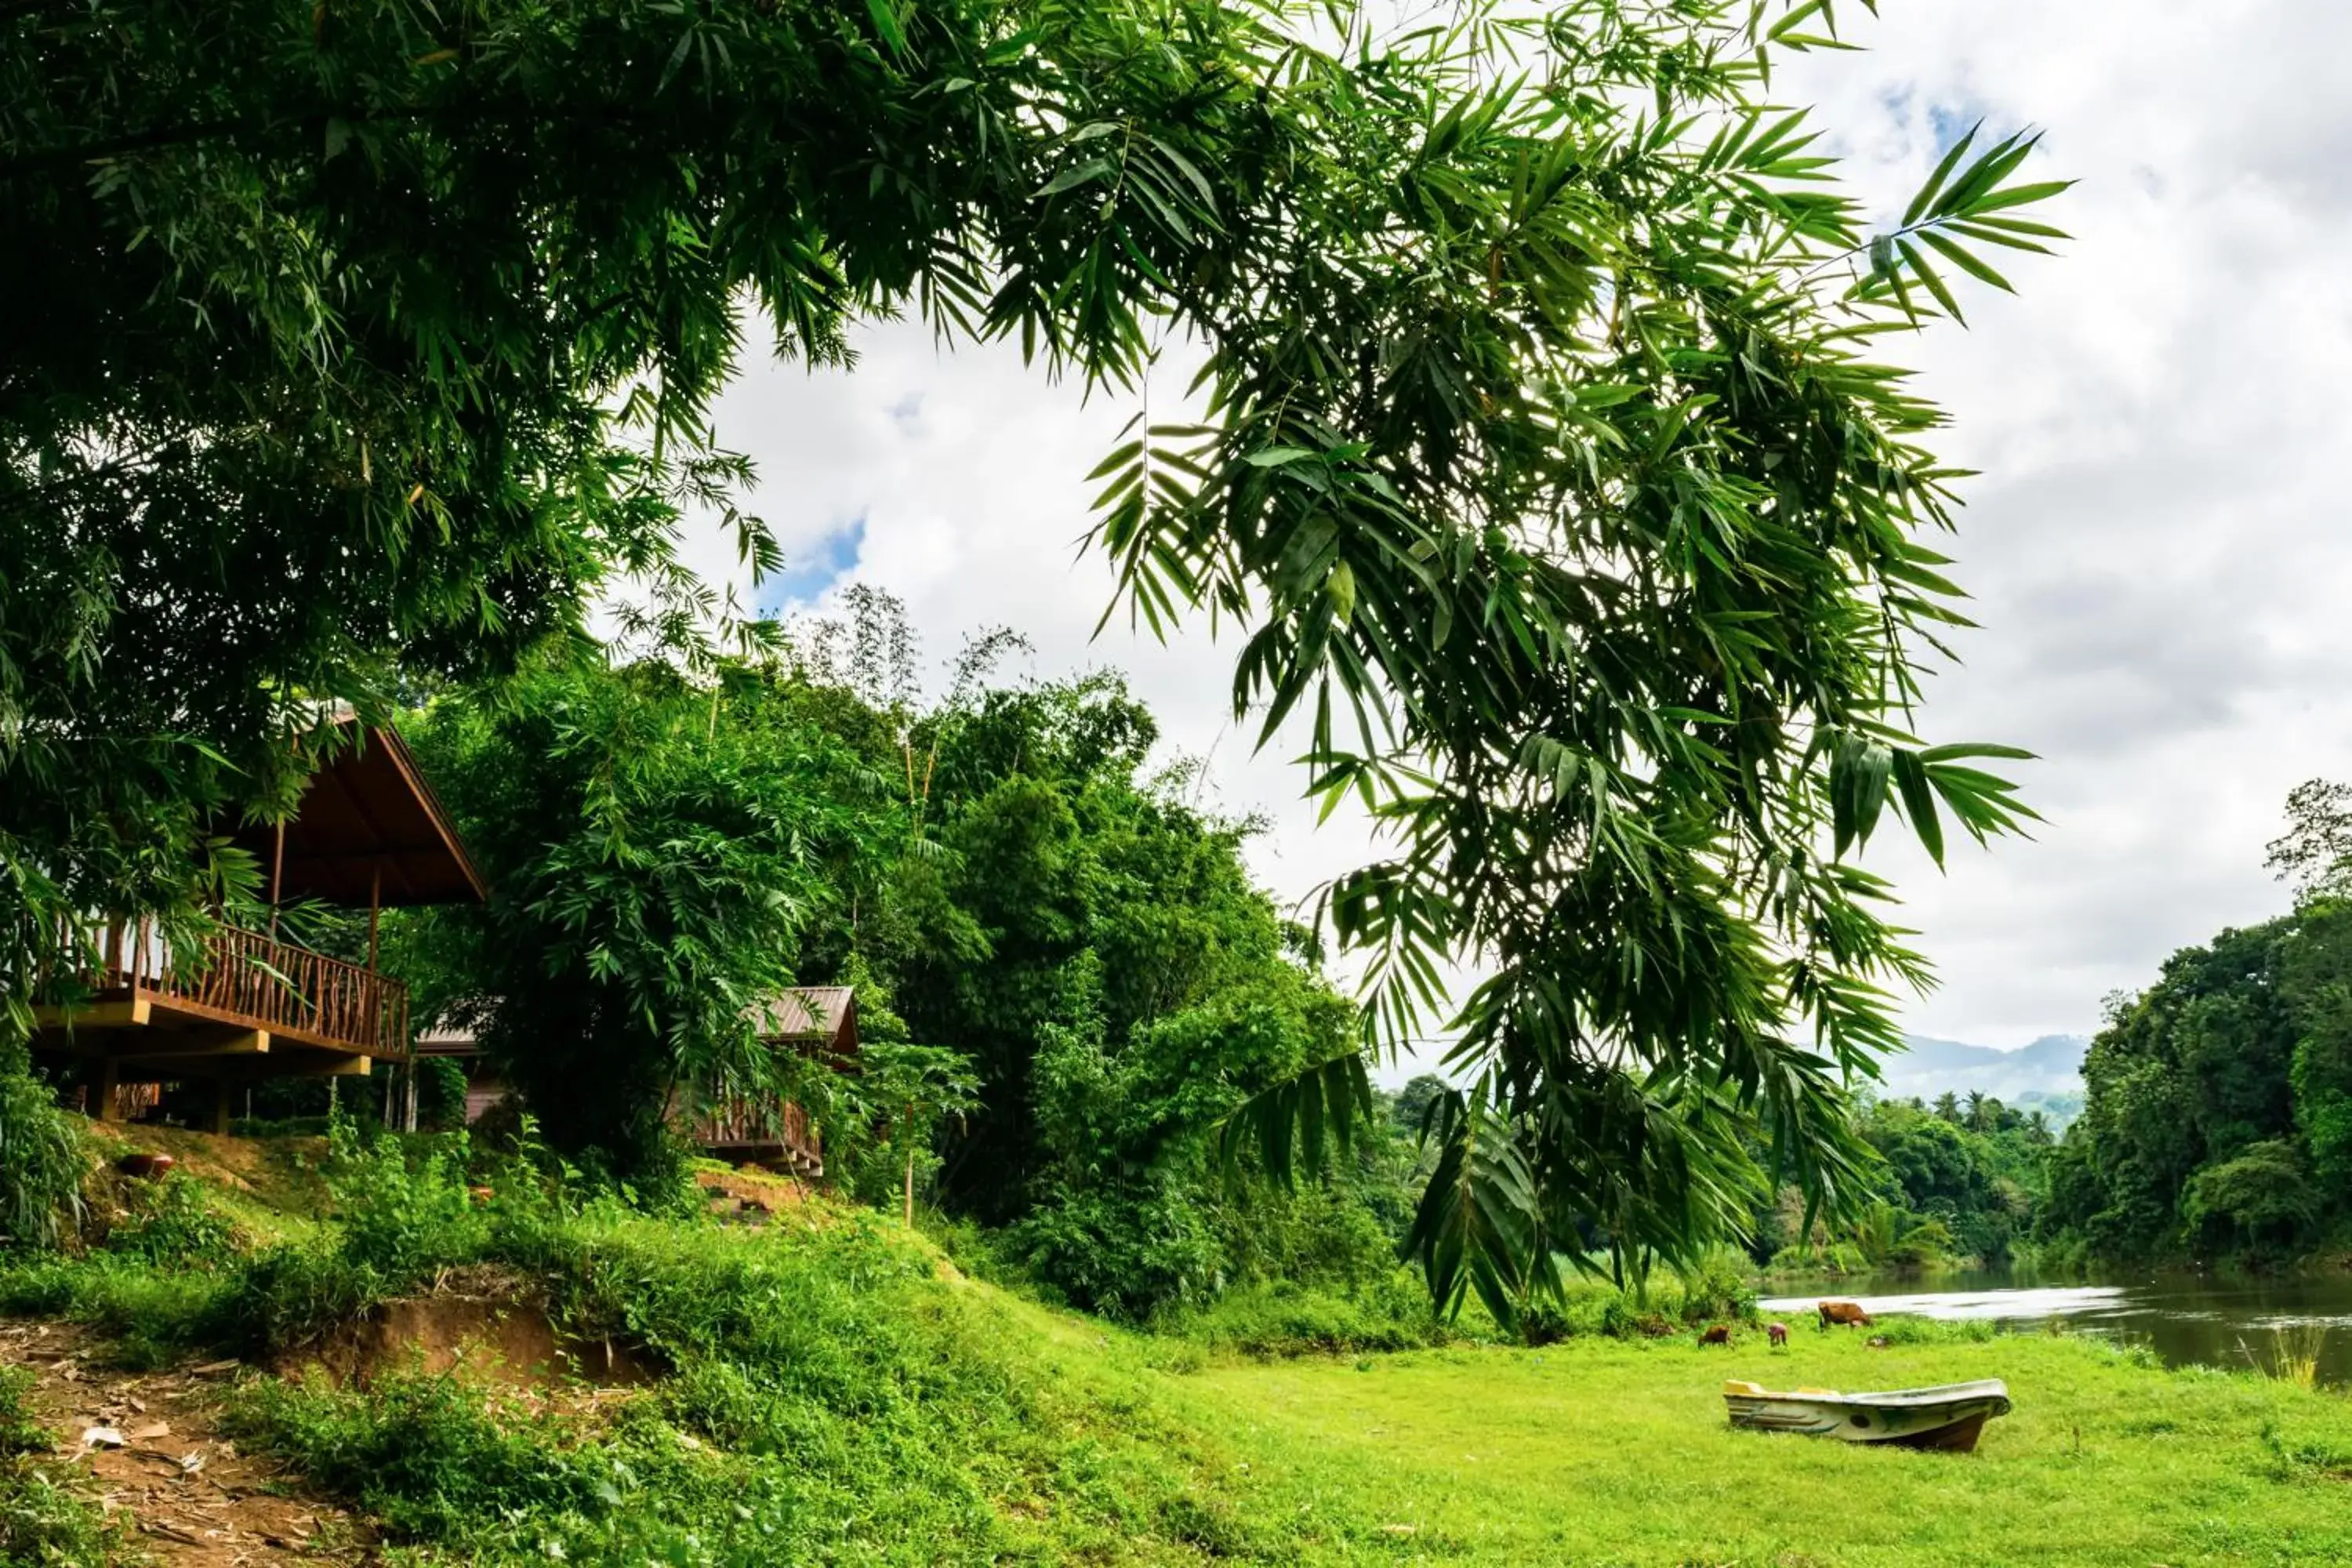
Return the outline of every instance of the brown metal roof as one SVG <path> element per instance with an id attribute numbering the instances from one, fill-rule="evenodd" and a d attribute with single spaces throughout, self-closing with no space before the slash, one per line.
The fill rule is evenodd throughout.
<path id="1" fill-rule="evenodd" d="M 829 1054 L 842 1056 L 855 1055 L 857 1047 L 855 991 L 845 985 L 788 988 L 756 1011 L 761 1032 L 764 1038 L 798 1044 L 812 1044 L 826 1047 Z"/>
<path id="2" fill-rule="evenodd" d="M 379 877 L 383 906 L 396 907 L 484 900 L 487 891 L 455 828 L 403 741 L 389 728 L 366 727 L 350 740 L 308 784 L 293 817 L 286 823 L 280 898 L 286 900 L 310 898 L 347 907 L 368 908 Z M 275 849 L 275 829 L 268 824 L 249 824 L 238 830 L 236 839 L 256 856 L 267 882 Z"/>

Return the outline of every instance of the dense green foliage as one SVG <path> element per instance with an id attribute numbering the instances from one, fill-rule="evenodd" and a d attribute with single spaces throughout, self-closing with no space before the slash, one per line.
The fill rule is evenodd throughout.
<path id="1" fill-rule="evenodd" d="M 565 665 L 438 701 L 414 734 L 493 890 L 487 907 L 437 910 L 416 922 L 418 1005 L 478 1022 L 484 1048 L 521 1091 L 552 1142 L 578 1158 L 593 1152 L 634 1174 L 660 1145 L 667 1105 L 751 1086 L 771 1087 L 797 1059 L 761 1046 L 758 1005 L 793 981 L 802 931 L 850 908 L 900 826 L 883 778 L 796 710 L 775 683 L 731 668 L 707 691 L 662 663 L 613 670 Z"/>
<path id="2" fill-rule="evenodd" d="M 1857 1112 L 1859 1132 L 1881 1158 L 1874 1197 L 1852 1225 L 1835 1230 L 1819 1221 L 1805 1234 L 1801 1194 L 1790 1190 L 1756 1226 L 1756 1253 L 1782 1270 L 1912 1268 L 1968 1258 L 1990 1267 L 2006 1262 L 2032 1236 L 2044 1183 L 2044 1163 L 2055 1140 L 2039 1113 L 2021 1112 L 1988 1095 L 1946 1093 L 1931 1107 L 1916 1100 L 1869 1100 Z"/>
<path id="3" fill-rule="evenodd" d="M 33 1071 L 26 1051 L 0 1027 L 0 1248 L 50 1247 L 79 1215 L 81 1184 L 89 1163 L 70 1120 L 57 1105 L 53 1088 Z"/>
<path id="4" fill-rule="evenodd" d="M 24 1458 L 0 1458 L 0 1563 L 8 1568 L 100 1568 L 112 1563 L 142 1561 L 117 1521 L 110 1519 L 84 1480 Z"/>
<path id="5" fill-rule="evenodd" d="M 1302 961 L 1303 942 L 1251 879 L 1240 852 L 1249 828 L 1191 805 L 1186 771 L 1152 772 L 1157 726 L 1116 679 L 993 686 L 976 662 L 936 706 L 882 692 L 891 674 L 808 657 L 722 668 L 706 689 L 664 667 L 548 670 L 438 701 L 412 730 L 492 884 L 487 909 L 436 910 L 396 923 L 388 961 L 415 979 L 421 1005 L 473 1019 L 553 1148 L 636 1180 L 657 1172 L 668 1133 L 658 1108 L 742 1090 L 798 1099 L 824 1127 L 837 1179 L 873 1202 L 898 1196 L 914 1176 L 948 1209 L 1004 1229 L 995 1253 L 1028 1279 L 1083 1305 L 1136 1317 L 1247 1280 L 1287 1279 L 1345 1290 L 1391 1271 L 1414 1159 L 1402 1131 L 1383 1128 L 1347 1162 L 1339 1185 L 1295 1193 L 1214 1169 L 1207 1130 L 1249 1094 L 1351 1047 L 1355 1011 Z M 846 1077 L 759 1043 L 760 1001 L 793 982 L 856 985 L 868 1059 Z M 900 621 L 886 597 L 866 595 L 847 640 L 875 642 Z M 820 626 L 795 628 L 796 647 L 822 644 Z"/>
<path id="6" fill-rule="evenodd" d="M 2047 1225 L 2054 1236 L 2102 1257 L 2289 1257 L 2315 1246 L 2347 1212 L 2343 1137 L 2346 1108 L 2352 1107 L 2352 1030 L 2342 1003 L 2352 971 L 2352 907 L 2326 902 L 2252 929 L 2229 931 L 2168 959 L 2156 985 L 2116 1005 L 2085 1060 L 2087 1104 L 2052 1161 Z"/>
<path id="7" fill-rule="evenodd" d="M 0 1365 L 0 1459 L 11 1458 L 22 1453 L 43 1451 L 49 1446 L 47 1433 L 25 1408 L 25 1396 L 34 1384 L 31 1373 L 14 1365 Z"/>
<path id="8" fill-rule="evenodd" d="M 1737 1221 L 1759 1181 L 1743 1133 L 1752 1115 L 1812 1200 L 1849 1202 L 1856 1161 L 1834 1080 L 1894 1044 L 1883 984 L 1923 974 L 1850 851 L 1891 808 L 1938 856 L 1948 823 L 1982 837 L 2021 810 L 1974 747 L 1927 747 L 1909 733 L 1914 658 L 1960 616 L 1928 537 L 1949 523 L 1951 476 L 1919 442 L 1938 415 L 1864 347 L 1960 310 L 1945 271 L 2006 288 L 1983 256 L 2054 234 L 2018 212 L 2058 187 L 2019 180 L 2031 142 L 1960 143 L 1889 233 L 1870 235 L 1801 116 L 1769 103 L 1769 58 L 1822 43 L 1822 0 L 1569 0 L 1539 14 L 1485 2 L 1395 29 L 1378 7 L 1187 0 L 980 0 L 842 7 L 483 0 L 433 10 L 382 0 L 316 9 L 101 1 L 0 9 L 0 174 L 13 224 L 0 282 L 17 300 L 0 353 L 0 963 L 13 1020 L 65 912 L 157 912 L 184 928 L 251 881 L 211 835 L 225 814 L 282 811 L 306 758 L 281 743 L 341 696 L 378 717 L 421 679 L 509 668 L 547 639 L 577 639 L 595 595 L 642 584 L 628 630 L 695 652 L 720 608 L 677 567 L 675 530 L 689 506 L 727 515 L 761 569 L 776 561 L 705 420 L 759 313 L 784 353 L 842 363 L 852 321 L 912 310 L 954 338 L 1003 337 L 1125 396 L 1171 331 L 1205 342 L 1201 426 L 1147 425 L 1105 460 L 1098 540 L 1154 626 L 1204 609 L 1246 626 L 1234 700 L 1267 724 L 1310 713 L 1313 789 L 1361 795 L 1392 832 L 1393 855 L 1331 889 L 1330 930 L 1370 955 L 1378 1020 L 1402 1037 L 1448 958 L 1475 958 L 1493 976 L 1467 1004 L 1461 1061 L 1481 1093 L 1457 1107 L 1413 1237 L 1442 1298 L 1475 1285 L 1495 1310 L 1550 1286 L 1557 1244 L 1597 1228 L 1618 1251 L 1681 1253 Z M 1251 1123 L 1275 1155 L 1364 1104 L 1352 1051 L 1264 1100 Z M 984 812 L 1004 834 L 1058 832 L 1041 797 L 1013 791 Z M 1104 972 L 1107 1046 L 1134 976 Z M 643 954 L 614 950 L 617 990 L 644 992 Z M 650 1026 L 716 1037 L 709 1010 Z"/>
<path id="9" fill-rule="evenodd" d="M 2346 791 L 2315 782 L 2289 799 L 2290 833 L 2272 847 L 2272 863 L 2297 881 L 2301 895 L 2294 913 L 2246 930 L 2229 930 L 2168 958 L 2157 983 L 2137 996 L 2117 998 L 2085 1061 L 2086 1105 L 2052 1160 L 2047 1227 L 2057 1240 L 2098 1257 L 2287 1259 L 2323 1245 L 2352 1220 L 2352 908 Z"/>
<path id="10" fill-rule="evenodd" d="M 942 1192 L 950 1208 L 1009 1227 L 1008 1249 L 1036 1278 L 1082 1304 L 1135 1314 L 1251 1279 L 1351 1285 L 1387 1274 L 1395 1237 L 1351 1188 L 1365 1183 L 1395 1194 L 1411 1166 L 1383 1132 L 1349 1163 L 1344 1186 L 1288 1196 L 1256 1180 L 1227 1184 L 1213 1168 L 1206 1131 L 1246 1096 L 1351 1048 L 1355 1012 L 1301 960 L 1302 942 L 1251 879 L 1239 852 L 1249 825 L 1221 820 L 1191 804 L 1189 771 L 1148 772 L 1157 731 L 1150 714 L 1112 679 L 977 691 L 916 722 L 909 749 L 930 784 L 924 820 L 939 855 L 908 863 L 874 940 L 874 961 L 913 1032 L 970 1052 L 980 1079 L 980 1105 L 949 1145 Z"/>

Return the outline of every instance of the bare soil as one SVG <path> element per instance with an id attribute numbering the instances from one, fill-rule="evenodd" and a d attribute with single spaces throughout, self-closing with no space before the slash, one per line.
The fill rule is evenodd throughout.
<path id="1" fill-rule="evenodd" d="M 272 1460 L 241 1453 L 217 1428 L 221 1391 L 246 1368 L 234 1362 L 203 1364 L 165 1373 L 127 1373 L 92 1364 L 90 1337 L 72 1325 L 0 1323 L 0 1362 L 29 1367 L 38 1379 L 29 1407 L 55 1434 L 54 1466 L 87 1474 L 109 1513 L 127 1517 L 141 1543 L 157 1563 L 181 1568 L 237 1568 L 241 1565 L 376 1563 L 375 1534 L 365 1521 L 308 1492 Z"/>
<path id="2" fill-rule="evenodd" d="M 630 1387 L 655 1381 L 667 1370 L 653 1352 L 624 1342 L 558 1333 L 541 1300 L 527 1283 L 506 1270 L 486 1268 L 452 1271 L 431 1294 L 386 1300 L 323 1341 L 283 1360 L 275 1370 L 292 1376 L 316 1366 L 340 1384 L 364 1384 L 386 1370 L 454 1375 L 484 1384 L 541 1390 L 584 1384 L 598 1388 Z"/>

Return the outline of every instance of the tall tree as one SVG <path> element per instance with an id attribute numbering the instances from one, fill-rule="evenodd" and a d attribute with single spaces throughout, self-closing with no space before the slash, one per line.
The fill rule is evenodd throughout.
<path id="1" fill-rule="evenodd" d="M 491 884 L 488 903 L 425 911 L 402 926 L 400 946 L 427 1011 L 449 1010 L 478 1028 L 485 1051 L 521 1091 L 556 1146 L 575 1156 L 594 1150 L 608 1168 L 634 1174 L 662 1151 L 665 1116 L 723 1091 L 826 1093 L 833 1075 L 761 1042 L 773 997 L 797 979 L 807 931 L 836 923 L 905 847 L 908 824 L 889 781 L 801 711 L 793 690 L 767 670 L 726 667 L 715 689 L 695 688 L 666 662 L 621 669 L 534 668 L 488 689 L 446 699 L 409 726 Z"/>
<path id="2" fill-rule="evenodd" d="M 5 964 L 22 977 L 62 908 L 203 905 L 190 849 L 276 751 L 287 699 L 327 691 L 379 702 L 399 670 L 496 666 L 533 637 L 576 633 L 586 600 L 634 574 L 656 584 L 643 627 L 680 638 L 710 606 L 675 568 L 678 509 L 742 477 L 709 442 L 705 415 L 759 308 L 786 353 L 837 363 L 853 319 L 905 310 L 1126 392 L 1170 331 L 1207 342 L 1202 428 L 1150 422 L 1106 458 L 1099 540 L 1154 627 L 1202 606 L 1248 626 L 1234 698 L 1266 724 L 1310 713 L 1312 788 L 1369 804 L 1394 851 L 1330 889 L 1331 928 L 1370 958 L 1376 1041 L 1412 1033 L 1448 956 L 1475 952 L 1493 974 L 1465 1005 L 1457 1066 L 1482 1077 L 1478 1115 L 1458 1104 L 1419 1238 L 1433 1272 L 1507 1302 L 1590 1222 L 1627 1247 L 1675 1250 L 1744 1208 L 1749 1115 L 1818 1202 L 1849 1190 L 1858 1155 L 1834 1089 L 1896 1043 L 1884 988 L 1926 978 L 1850 853 L 1891 807 L 1939 856 L 1948 822 L 1981 837 L 2021 810 L 1975 747 L 1927 747 L 1910 734 L 1916 653 L 1961 620 L 1930 536 L 1949 523 L 1951 473 L 1918 443 L 1938 416 L 1870 346 L 1960 308 L 1948 274 L 2004 288 L 1988 247 L 2042 248 L 2026 139 L 1958 143 L 1898 220 L 1873 235 L 1801 114 L 1770 104 L 1770 60 L 1826 41 L 1828 0 L 1570 0 L 1534 15 L 1486 0 L 1389 31 L 1386 7 L 1265 0 L 970 0 L 829 7 L 660 0 L 363 0 L 302 10 L 257 0 L 37 0 L 0 12 L 0 174 L 12 220 L 0 288 L 41 304 L 0 329 L 0 723 Z M 1365 1091 L 1353 1055 L 1266 1100 L 1249 1125 L 1328 1126 Z"/>

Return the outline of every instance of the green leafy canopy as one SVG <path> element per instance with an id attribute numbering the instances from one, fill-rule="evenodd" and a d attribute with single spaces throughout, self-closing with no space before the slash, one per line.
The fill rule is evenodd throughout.
<path id="1" fill-rule="evenodd" d="M 1985 258 L 2054 237 L 2023 213 L 2059 187 L 2021 180 L 2032 138 L 1958 145 L 1896 226 L 1872 236 L 1803 115 L 1769 100 L 1772 59 L 1836 41 L 1824 0 L 1570 0 L 1534 13 L 1479 0 L 1393 31 L 1374 6 L 1168 0 L 967 0 L 802 9 L 752 0 L 173 5 L 34 3 L 0 11 L 0 177 L 13 222 L 0 287 L 40 304 L 0 330 L 0 924 L 21 977 L 63 908 L 201 908 L 235 868 L 187 871 L 214 815 L 268 794 L 298 698 L 329 692 L 388 705 L 404 680 L 499 668 L 629 580 L 651 585 L 633 628 L 676 642 L 723 608 L 676 565 L 679 517 L 733 495 L 748 470 L 710 444 L 706 412 L 759 310 L 788 353 L 841 363 L 851 320 L 913 310 L 952 338 L 1003 338 L 1114 390 L 1133 387 L 1171 331 L 1206 343 L 1198 426 L 1141 425 L 1105 463 L 1097 533 L 1139 621 L 1163 630 L 1199 607 L 1248 627 L 1234 695 L 1265 728 L 1310 714 L 1312 788 L 1362 800 L 1389 836 L 1386 858 L 1334 883 L 1322 910 L 1340 942 L 1368 955 L 1373 1043 L 1412 1033 L 1449 957 L 1475 954 L 1490 976 L 1463 1006 L 1454 1067 L 1476 1083 L 1446 1135 L 1496 1150 L 1430 1194 L 1416 1244 L 1440 1278 L 1451 1246 L 1507 1285 L 1596 1241 L 1671 1251 L 1725 1223 L 1753 1174 L 1727 1127 L 1753 1114 L 1816 1205 L 1842 1202 L 1862 1158 L 1835 1090 L 1894 1043 L 1887 986 L 1924 981 L 1875 879 L 1845 858 L 1891 809 L 1940 857 L 1948 826 L 1983 838 L 2026 815 L 1980 749 L 1914 739 L 1915 658 L 1964 620 L 1930 537 L 1948 524 L 1955 476 L 1919 444 L 1938 416 L 1873 345 L 1960 310 L 1955 282 L 2006 287 Z M 730 511 L 755 568 L 775 558 L 757 521 Z"/>

